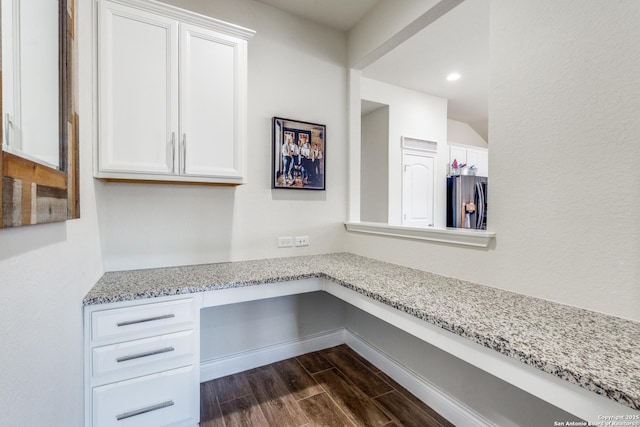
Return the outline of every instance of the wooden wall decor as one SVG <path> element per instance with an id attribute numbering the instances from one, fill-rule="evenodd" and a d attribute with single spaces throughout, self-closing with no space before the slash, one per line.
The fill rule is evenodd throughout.
<path id="1" fill-rule="evenodd" d="M 75 39 L 74 0 L 59 0 L 59 68 L 60 166 L 59 170 L 51 168 L 5 151 L 0 150 L 0 168 L 3 183 L 0 187 L 0 198 L 2 202 L 0 206 L 0 228 L 64 221 L 70 219 L 79 218 L 79 148 L 78 131 L 79 121 L 74 100 L 75 74 L 74 52 L 76 48 Z"/>

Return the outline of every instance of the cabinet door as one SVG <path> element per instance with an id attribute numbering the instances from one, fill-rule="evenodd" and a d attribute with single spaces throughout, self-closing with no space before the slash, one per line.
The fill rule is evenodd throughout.
<path id="1" fill-rule="evenodd" d="M 450 151 L 449 156 L 449 164 L 451 165 L 455 159 L 459 165 L 467 163 L 467 152 L 466 148 L 454 145 L 450 145 L 449 148 Z"/>
<path id="2" fill-rule="evenodd" d="M 241 182 L 243 175 L 243 140 L 244 118 L 246 82 L 246 41 L 210 30 L 186 24 L 180 24 L 180 32 L 181 56 L 180 60 L 181 74 L 180 97 L 181 130 L 180 141 L 180 173 L 189 176 L 202 176 L 226 179 Z"/>
<path id="3" fill-rule="evenodd" d="M 100 110 L 99 159 L 99 172 L 112 172 L 166 174 L 174 172 L 174 145 L 178 126 L 177 97 L 178 25 L 176 20 L 107 1 L 101 1 L 99 12 L 99 106 Z"/>
<path id="4" fill-rule="evenodd" d="M 485 149 L 479 149 L 467 148 L 467 162 L 469 166 L 475 165 L 477 170 L 475 175 L 479 176 L 488 177 L 488 151 Z"/>

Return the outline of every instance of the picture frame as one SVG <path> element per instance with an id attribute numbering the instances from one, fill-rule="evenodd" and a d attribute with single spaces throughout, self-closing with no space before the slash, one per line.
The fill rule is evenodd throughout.
<path id="1" fill-rule="evenodd" d="M 326 190 L 326 125 L 278 117 L 272 117 L 272 189 Z"/>

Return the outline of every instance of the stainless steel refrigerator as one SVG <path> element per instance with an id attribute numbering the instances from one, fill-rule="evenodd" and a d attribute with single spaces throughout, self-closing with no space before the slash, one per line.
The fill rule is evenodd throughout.
<path id="1" fill-rule="evenodd" d="M 487 178 L 483 177 L 464 175 L 452 176 L 447 178 L 447 227 L 475 229 L 487 230 Z"/>

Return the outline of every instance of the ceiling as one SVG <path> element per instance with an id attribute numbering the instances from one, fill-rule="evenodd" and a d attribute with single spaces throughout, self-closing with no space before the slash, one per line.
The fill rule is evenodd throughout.
<path id="1" fill-rule="evenodd" d="M 379 0 L 257 0 L 263 3 L 268 4 L 295 15 L 345 32 L 349 30 L 358 23 L 361 19 Z"/>
<path id="2" fill-rule="evenodd" d="M 489 49 L 489 0 L 466 0 L 434 22 L 362 71 L 364 77 L 448 99 L 448 115 L 450 119 L 466 122 L 488 142 Z M 351 29 L 379 0 L 258 0 L 298 16 L 344 31 Z M 446 81 L 446 75 L 457 71 L 462 77 L 456 82 Z"/>

